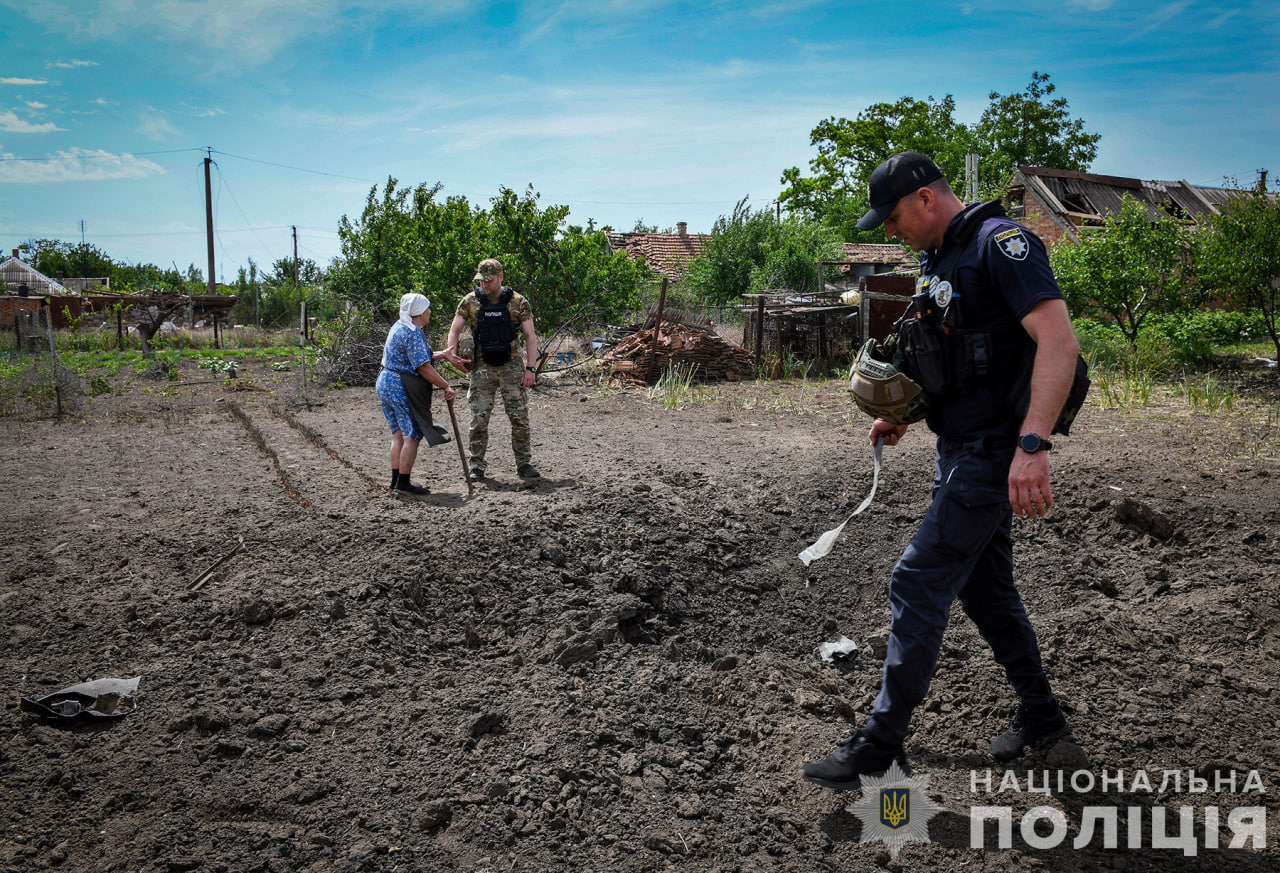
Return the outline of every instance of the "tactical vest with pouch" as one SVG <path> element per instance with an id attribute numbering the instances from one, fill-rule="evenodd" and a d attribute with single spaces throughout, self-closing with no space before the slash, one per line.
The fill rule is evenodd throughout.
<path id="1" fill-rule="evenodd" d="M 486 364 L 497 366 L 508 363 L 512 356 L 512 345 L 516 337 L 515 330 L 508 305 L 515 294 L 510 288 L 504 288 L 497 302 L 491 302 L 482 289 L 477 289 L 476 296 L 479 306 L 473 331 L 474 348 Z"/>
<path id="2" fill-rule="evenodd" d="M 964 395 L 997 381 L 1009 384 L 1009 407 L 1019 422 L 1025 416 L 1030 400 L 1030 384 L 1036 348 L 1020 326 L 1000 329 L 971 328 L 964 324 L 960 307 L 951 305 L 953 296 L 960 296 L 964 290 L 956 286 L 957 263 L 969 241 L 987 219 L 1006 215 L 999 201 L 990 201 L 968 212 L 954 230 L 928 276 L 921 276 L 911 303 L 896 326 L 896 356 L 900 356 L 901 369 L 931 397 L 941 400 Z M 1053 433 L 1067 433 L 1086 396 L 1090 383 L 1084 358 L 1077 356 L 1075 378 L 1066 403 Z"/>

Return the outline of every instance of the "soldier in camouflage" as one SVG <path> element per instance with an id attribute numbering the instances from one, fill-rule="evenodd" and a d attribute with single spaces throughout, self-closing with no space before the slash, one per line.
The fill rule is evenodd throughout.
<path id="1" fill-rule="evenodd" d="M 503 267 L 498 259 L 486 259 L 480 263 L 474 279 L 479 288 L 461 298 L 450 327 L 448 343 L 456 343 L 463 328 L 469 326 L 475 339 L 467 397 L 471 411 L 469 434 L 470 468 L 473 477 L 483 479 L 487 470 L 486 455 L 489 421 L 499 391 L 511 426 L 513 450 L 519 477 L 536 480 L 541 475 L 531 462 L 531 439 L 526 391 L 536 382 L 536 368 L 521 355 L 519 346 L 522 335 L 528 360 L 537 361 L 537 342 L 531 308 L 526 298 L 503 286 Z"/>

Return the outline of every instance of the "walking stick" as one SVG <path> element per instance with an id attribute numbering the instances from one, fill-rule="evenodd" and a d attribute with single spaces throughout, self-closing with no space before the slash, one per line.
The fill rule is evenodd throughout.
<path id="1" fill-rule="evenodd" d="M 454 440 L 457 447 L 462 468 L 469 493 L 473 492 L 474 488 L 471 478 L 469 470 L 461 443 L 459 428 L 454 409 L 453 400 L 448 400 L 447 404 L 454 434 Z"/>

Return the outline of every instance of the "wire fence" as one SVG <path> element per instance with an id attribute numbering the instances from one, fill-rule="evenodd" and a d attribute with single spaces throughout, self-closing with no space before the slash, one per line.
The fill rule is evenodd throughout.
<path id="1" fill-rule="evenodd" d="M 0 415 L 24 414 L 32 418 L 62 417 L 78 408 L 84 393 L 80 379 L 63 361 L 56 347 L 49 309 L 45 307 L 38 311 L 16 313 L 13 319 L 14 345 L 4 352 L 4 366 L 8 372 L 0 387 Z"/>

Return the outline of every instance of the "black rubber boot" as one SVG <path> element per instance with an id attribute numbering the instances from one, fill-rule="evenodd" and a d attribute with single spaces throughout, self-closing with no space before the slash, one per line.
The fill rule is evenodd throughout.
<path id="1" fill-rule="evenodd" d="M 391 483 L 388 490 L 395 491 L 400 477 L 399 471 L 393 468 L 391 475 Z"/>

